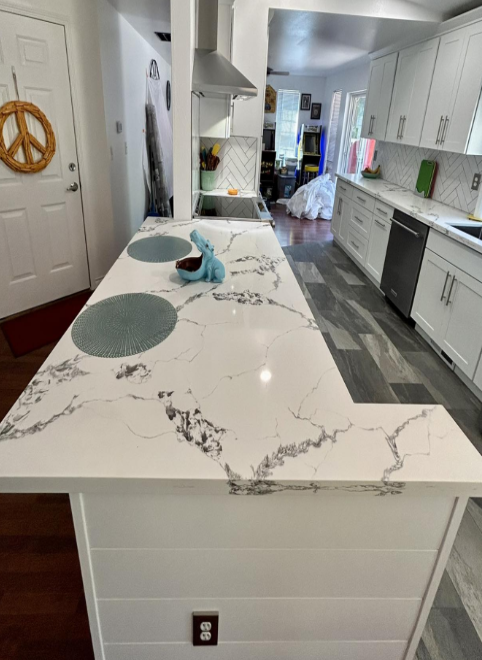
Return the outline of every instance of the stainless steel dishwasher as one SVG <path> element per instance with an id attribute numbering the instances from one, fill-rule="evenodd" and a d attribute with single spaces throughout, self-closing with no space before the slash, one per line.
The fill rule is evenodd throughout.
<path id="1" fill-rule="evenodd" d="M 390 234 L 381 282 L 381 289 L 385 295 L 405 317 L 409 319 L 428 234 L 429 227 L 399 210 L 394 210 Z"/>

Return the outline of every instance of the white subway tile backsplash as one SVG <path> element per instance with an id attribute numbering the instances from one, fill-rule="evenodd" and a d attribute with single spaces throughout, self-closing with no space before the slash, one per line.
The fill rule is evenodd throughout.
<path id="1" fill-rule="evenodd" d="M 221 146 L 219 153 L 220 163 L 216 171 L 216 188 L 226 189 L 229 188 L 236 188 L 240 190 L 256 190 L 257 186 L 256 177 L 257 138 L 232 137 L 228 139 L 219 139 L 205 138 L 201 137 L 201 150 L 204 146 L 207 151 L 217 143 Z"/>
<path id="2" fill-rule="evenodd" d="M 433 199 L 448 205 L 470 213 L 474 213 L 478 192 L 470 190 L 474 173 L 482 172 L 482 156 L 470 156 L 391 143 L 379 142 L 377 146 L 378 153 L 375 165 L 381 164 L 383 179 L 412 190 L 415 188 L 421 161 L 425 159 L 438 161 L 438 170 L 433 195 Z"/>

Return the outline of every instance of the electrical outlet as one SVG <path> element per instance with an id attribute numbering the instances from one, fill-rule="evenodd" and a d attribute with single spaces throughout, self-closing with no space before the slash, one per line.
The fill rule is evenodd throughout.
<path id="1" fill-rule="evenodd" d="M 211 646 L 218 645 L 219 613 L 217 612 L 193 612 L 193 646 Z"/>
<path id="2" fill-rule="evenodd" d="M 478 191 L 480 187 L 481 181 L 481 173 L 475 173 L 473 179 L 471 189 L 474 191 Z"/>

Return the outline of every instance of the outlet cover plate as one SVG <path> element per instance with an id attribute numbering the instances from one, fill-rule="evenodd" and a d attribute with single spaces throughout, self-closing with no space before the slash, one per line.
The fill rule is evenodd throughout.
<path id="1" fill-rule="evenodd" d="M 478 191 L 480 187 L 481 181 L 481 173 L 475 173 L 473 179 L 471 189 L 474 191 Z"/>
<path id="2" fill-rule="evenodd" d="M 193 612 L 193 646 L 218 646 L 219 615 L 219 612 L 213 611 L 207 612 Z"/>

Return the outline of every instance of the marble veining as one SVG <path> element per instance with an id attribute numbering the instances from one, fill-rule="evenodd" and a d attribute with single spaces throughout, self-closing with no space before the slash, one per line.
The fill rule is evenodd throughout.
<path id="1" fill-rule="evenodd" d="M 132 241 L 140 240 L 147 234 L 187 237 L 194 226 L 215 245 L 217 254 L 225 254 L 226 276 L 224 283 L 182 283 L 172 264 L 146 263 L 132 259 L 124 252 L 93 295 L 90 304 L 121 293 L 147 292 L 167 298 L 177 311 L 179 321 L 172 335 L 152 349 L 128 358 L 101 359 L 80 353 L 67 332 L 0 426 L 0 490 L 52 490 L 76 488 L 112 491 L 114 482 L 129 480 L 137 490 L 218 492 L 239 495 L 266 495 L 286 492 L 313 493 L 339 490 L 365 496 L 400 495 L 410 489 L 427 489 L 458 494 L 482 495 L 482 459 L 442 406 L 354 404 L 309 307 L 269 224 L 221 220 L 182 222 L 149 217 Z"/>
<path id="2" fill-rule="evenodd" d="M 337 177 L 370 194 L 391 206 L 404 212 L 437 231 L 466 246 L 482 254 L 482 241 L 463 233 L 451 224 L 473 224 L 480 227 L 480 223 L 468 219 L 468 213 L 448 206 L 432 199 L 424 199 L 411 191 L 396 185 L 380 179 L 371 180 L 364 178 L 360 175 L 353 175 L 337 174 Z"/>

